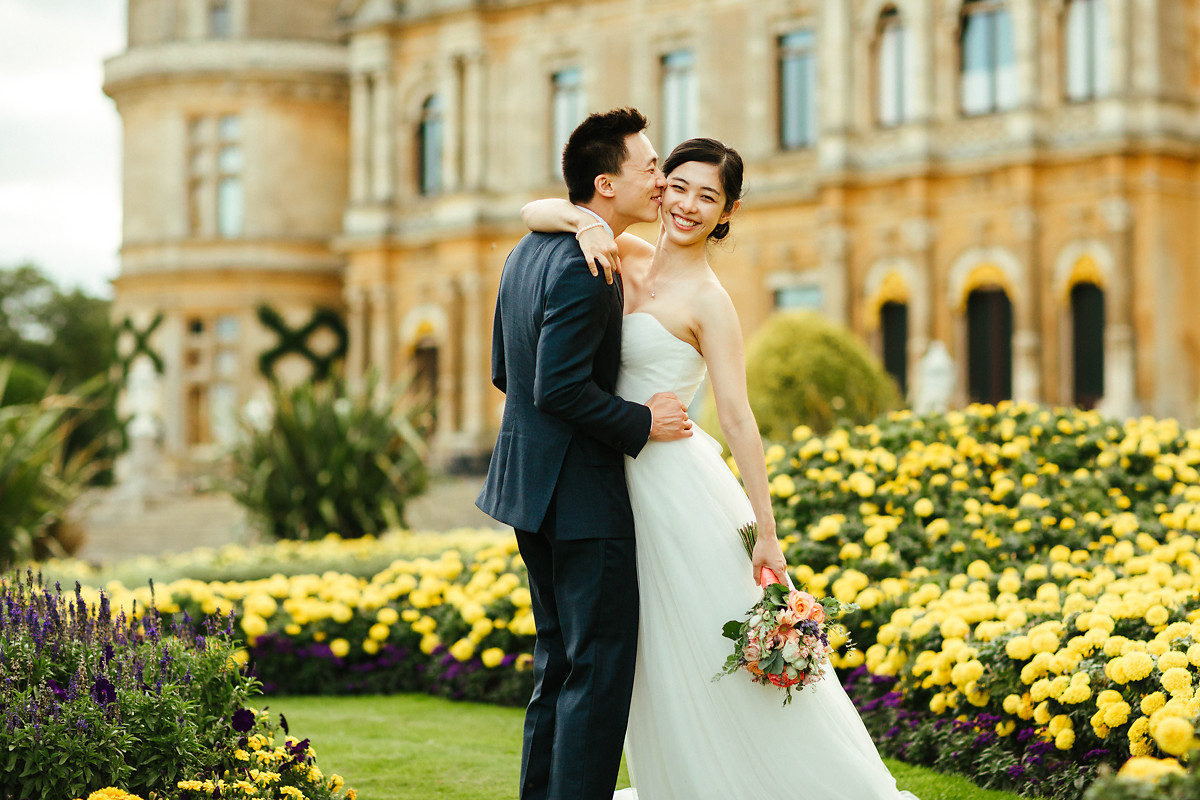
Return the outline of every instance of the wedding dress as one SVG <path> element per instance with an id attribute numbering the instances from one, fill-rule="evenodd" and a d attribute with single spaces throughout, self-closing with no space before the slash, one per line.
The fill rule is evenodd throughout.
<path id="1" fill-rule="evenodd" d="M 672 442 L 649 442 L 636 459 L 626 458 L 626 473 L 635 520 L 641 605 L 635 683 L 625 749 L 632 787 L 616 793 L 614 800 L 731 800 L 767 796 L 802 800 L 896 800 L 913 795 L 899 792 L 858 714 L 828 663 L 825 678 L 802 690 L 793 689 L 793 702 L 783 708 L 783 690 L 754 683 L 741 672 L 713 681 L 733 646 L 720 632 L 725 621 L 739 619 L 761 596 L 736 529 L 754 518 L 749 502 L 711 437 L 694 427 L 694 437 Z M 642 403 L 658 391 L 674 391 L 687 406 L 706 374 L 705 362 L 693 347 L 672 335 L 648 312 L 634 312 L 624 317 L 619 396 Z"/>

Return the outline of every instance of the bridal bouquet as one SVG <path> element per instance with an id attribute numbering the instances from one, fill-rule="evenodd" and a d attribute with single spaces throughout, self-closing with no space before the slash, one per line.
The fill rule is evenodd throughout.
<path id="1" fill-rule="evenodd" d="M 828 638 L 829 626 L 854 607 L 827 596 L 818 600 L 807 592 L 793 589 L 783 583 L 771 570 L 764 568 L 760 580 L 764 596 L 747 613 L 745 621 L 731 620 L 723 626 L 723 635 L 734 641 L 734 649 L 717 678 L 745 669 L 755 683 L 770 684 L 785 690 L 784 706 L 790 702 L 792 687 L 809 685 L 824 677 L 822 666 L 833 650 Z M 738 531 L 750 553 L 756 534 L 755 525 L 751 523 Z"/>

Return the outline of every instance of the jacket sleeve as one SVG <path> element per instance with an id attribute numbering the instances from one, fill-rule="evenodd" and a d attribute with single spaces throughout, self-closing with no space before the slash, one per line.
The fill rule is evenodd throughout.
<path id="1" fill-rule="evenodd" d="M 651 428 L 651 412 L 646 406 L 619 398 L 599 387 L 592 378 L 594 358 L 603 340 L 612 309 L 614 287 L 592 277 L 581 257 L 561 271 L 547 292 L 545 310 L 537 350 L 537 361 L 534 380 L 534 404 L 541 411 L 563 420 L 574 428 L 628 455 L 636 456 L 646 442 Z"/>
<path id="2" fill-rule="evenodd" d="M 497 301 L 494 317 L 492 340 L 491 365 L 491 379 L 494 386 L 503 392 L 507 392 L 507 375 L 504 354 L 504 346 L 502 320 L 501 304 Z"/>

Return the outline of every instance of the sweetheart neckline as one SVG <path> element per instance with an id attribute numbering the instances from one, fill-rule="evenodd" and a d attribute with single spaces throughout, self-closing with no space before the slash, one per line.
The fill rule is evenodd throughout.
<path id="1" fill-rule="evenodd" d="M 652 312 L 640 311 L 631 311 L 623 316 L 627 317 L 631 317 L 635 315 L 640 315 L 648 317 L 654 321 L 660 329 L 668 335 L 672 339 L 685 346 L 698 357 L 703 358 L 702 354 L 690 343 L 682 339 L 670 331 Z"/>

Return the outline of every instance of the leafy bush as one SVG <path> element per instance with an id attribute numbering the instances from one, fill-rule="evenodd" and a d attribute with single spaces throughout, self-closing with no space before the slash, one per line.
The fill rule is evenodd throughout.
<path id="1" fill-rule="evenodd" d="M 81 387 L 77 395 L 49 395 L 38 402 L 19 405 L 0 406 L 0 570 L 18 561 L 54 553 L 63 554 L 54 537 L 54 526 L 100 465 L 93 459 L 91 449 L 81 449 L 68 455 L 68 440 L 83 415 L 94 406 L 98 382 Z M 12 367 L 12 362 L 0 362 L 0 394 L 4 393 Z"/>
<path id="2" fill-rule="evenodd" d="M 272 724 L 244 706 L 258 688 L 236 665 L 230 618 L 220 627 L 215 615 L 199 635 L 184 617 L 165 619 L 153 611 L 131 615 L 114 612 L 105 594 L 89 605 L 78 587 L 73 598 L 45 588 L 29 573 L 0 579 L 0 681 L 6 688 L 0 703 L 0 796 L 7 800 L 80 797 L 105 787 L 117 787 L 139 796 L 178 797 L 185 784 L 223 781 L 230 786 L 249 777 L 246 760 L 240 756 L 258 733 L 260 746 L 271 740 Z M 300 787 L 312 798 L 334 798 L 333 782 L 311 777 L 311 753 L 292 742 L 288 757 L 274 760 L 275 783 Z"/>
<path id="3" fill-rule="evenodd" d="M 761 432 L 768 439 L 787 439 L 796 425 L 806 425 L 820 433 L 844 421 L 860 424 L 899 404 L 898 392 L 893 381 L 866 348 L 850 331 L 812 312 L 786 312 L 773 315 L 748 341 L 746 355 L 749 398 Z"/>
<path id="4" fill-rule="evenodd" d="M 420 410 L 405 404 L 399 391 L 386 391 L 372 380 L 360 392 L 348 393 L 340 380 L 304 383 L 290 389 L 275 387 L 271 420 L 261 429 L 247 421 L 244 426 L 245 438 L 233 451 L 230 492 L 261 524 L 265 532 L 277 538 L 315 539 L 333 532 L 349 539 L 402 526 L 405 501 L 424 490 L 427 480 L 423 443 L 413 420 Z"/>

